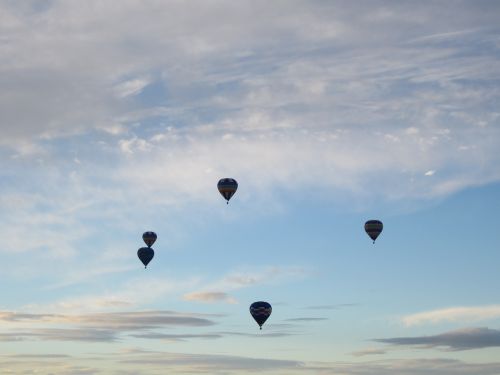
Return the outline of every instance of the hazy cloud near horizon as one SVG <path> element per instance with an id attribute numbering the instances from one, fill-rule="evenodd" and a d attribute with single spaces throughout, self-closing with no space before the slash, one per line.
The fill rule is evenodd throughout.
<path id="1" fill-rule="evenodd" d="M 93 356 L 94 361 L 107 361 L 115 366 L 116 373 L 141 375 L 146 374 L 163 374 L 166 367 L 186 374 L 205 374 L 224 373 L 242 374 L 259 371 L 264 373 L 275 374 L 291 373 L 304 374 L 310 373 L 359 375 L 382 374 L 398 374 L 419 375 L 425 373 L 441 375 L 459 374 L 496 375 L 500 370 L 500 364 L 496 362 L 467 363 L 462 361 L 439 358 L 421 358 L 409 360 L 398 359 L 371 361 L 361 363 L 309 362 L 303 362 L 292 360 L 280 360 L 224 355 L 205 355 L 177 353 L 134 349 L 102 356 Z M 45 357 L 34 358 L 13 356 L 0 356 L 0 368 L 8 366 L 17 370 L 25 369 L 35 365 L 39 368 L 50 368 L 55 375 L 67 374 L 68 368 L 75 369 L 71 374 L 94 374 L 98 375 L 106 373 L 96 368 L 77 365 L 86 358 L 71 358 L 71 367 L 65 356 L 50 354 Z M 89 372 L 83 372 L 85 367 Z"/>

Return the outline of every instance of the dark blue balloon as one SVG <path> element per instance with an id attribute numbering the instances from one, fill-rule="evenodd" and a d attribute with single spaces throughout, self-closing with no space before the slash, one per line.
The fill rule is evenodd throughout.
<path id="1" fill-rule="evenodd" d="M 229 202 L 229 201 L 236 191 L 238 187 L 238 184 L 236 180 L 232 178 L 224 178 L 219 180 L 217 187 L 221 195 L 226 199 L 227 203 Z"/>
<path id="2" fill-rule="evenodd" d="M 383 229 L 383 224 L 381 221 L 377 220 L 369 220 L 365 223 L 364 227 L 366 232 L 373 241 L 374 244 L 376 242 L 375 241 L 382 231 Z"/>
<path id="3" fill-rule="evenodd" d="M 148 247 L 143 247 L 138 250 L 137 254 L 139 258 L 146 268 L 149 262 L 153 259 L 154 255 L 154 251 L 152 248 Z"/>
<path id="4" fill-rule="evenodd" d="M 150 247 L 154 244 L 157 238 L 156 232 L 148 231 L 143 233 L 142 237 L 147 246 Z"/>
<path id="5" fill-rule="evenodd" d="M 250 308 L 250 312 L 255 321 L 257 322 L 260 328 L 262 330 L 262 326 L 272 313 L 272 308 L 270 304 L 266 302 L 262 301 L 258 301 L 251 304 Z"/>

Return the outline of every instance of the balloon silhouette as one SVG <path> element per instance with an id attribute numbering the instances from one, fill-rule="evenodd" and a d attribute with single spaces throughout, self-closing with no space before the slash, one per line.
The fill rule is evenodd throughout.
<path id="1" fill-rule="evenodd" d="M 146 269 L 150 261 L 153 259 L 154 255 L 154 250 L 150 247 L 141 247 L 138 251 L 137 253 L 138 257 L 144 265 Z"/>
<path id="2" fill-rule="evenodd" d="M 364 227 L 366 232 L 373 241 L 374 244 L 376 242 L 375 241 L 382 231 L 383 229 L 383 224 L 381 221 L 377 220 L 370 220 L 365 223 Z"/>
<path id="3" fill-rule="evenodd" d="M 262 326 L 272 313 L 272 308 L 270 304 L 266 302 L 262 301 L 258 301 L 251 304 L 250 309 L 250 313 L 261 329 L 262 329 Z"/>
<path id="4" fill-rule="evenodd" d="M 238 187 L 238 184 L 236 180 L 232 178 L 224 178 L 219 180 L 217 187 L 221 195 L 226 199 L 228 205 L 229 201 L 236 191 Z"/>
<path id="5" fill-rule="evenodd" d="M 143 233 L 142 237 L 147 246 L 150 247 L 154 244 L 157 238 L 156 232 L 148 231 Z"/>

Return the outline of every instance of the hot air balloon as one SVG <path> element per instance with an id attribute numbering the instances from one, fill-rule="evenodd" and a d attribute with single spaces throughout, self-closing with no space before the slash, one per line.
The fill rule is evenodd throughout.
<path id="1" fill-rule="evenodd" d="M 153 259 L 154 255 L 154 250 L 150 247 L 142 247 L 138 250 L 137 254 L 139 258 L 146 268 L 149 262 Z"/>
<path id="2" fill-rule="evenodd" d="M 262 326 L 272 313 L 272 308 L 270 304 L 266 302 L 260 301 L 251 304 L 250 309 L 250 313 L 261 329 L 262 329 Z"/>
<path id="3" fill-rule="evenodd" d="M 376 242 L 375 241 L 382 231 L 383 229 L 383 224 L 381 221 L 377 220 L 370 220 L 365 223 L 364 227 L 366 232 L 373 241 L 374 244 Z"/>
<path id="4" fill-rule="evenodd" d="M 142 237 L 147 246 L 150 247 L 154 244 L 157 238 L 156 232 L 148 231 L 143 233 Z"/>
<path id="5" fill-rule="evenodd" d="M 227 203 L 227 205 L 229 201 L 236 191 L 238 187 L 238 184 L 236 180 L 232 178 L 224 178 L 219 180 L 217 187 L 221 195 L 226 199 Z"/>

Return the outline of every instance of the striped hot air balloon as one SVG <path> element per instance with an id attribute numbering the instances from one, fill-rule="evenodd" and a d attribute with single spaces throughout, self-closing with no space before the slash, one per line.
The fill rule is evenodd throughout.
<path id="1" fill-rule="evenodd" d="M 272 313 L 272 308 L 270 304 L 266 302 L 262 301 L 258 301 L 251 304 L 250 308 L 250 312 L 252 316 L 259 326 L 262 330 L 262 326 Z"/>
<path id="2" fill-rule="evenodd" d="M 376 242 L 375 241 L 382 231 L 383 229 L 383 224 L 381 221 L 377 220 L 369 220 L 365 223 L 364 227 L 366 232 L 373 241 L 374 244 Z"/>
<path id="3" fill-rule="evenodd" d="M 143 233 L 142 237 L 147 246 L 150 247 L 154 244 L 157 238 L 156 232 L 148 231 Z"/>
<path id="4" fill-rule="evenodd" d="M 238 184 L 236 180 L 232 178 L 224 178 L 219 180 L 217 187 L 220 193 L 228 203 L 229 201 L 236 191 L 238 187 Z"/>

